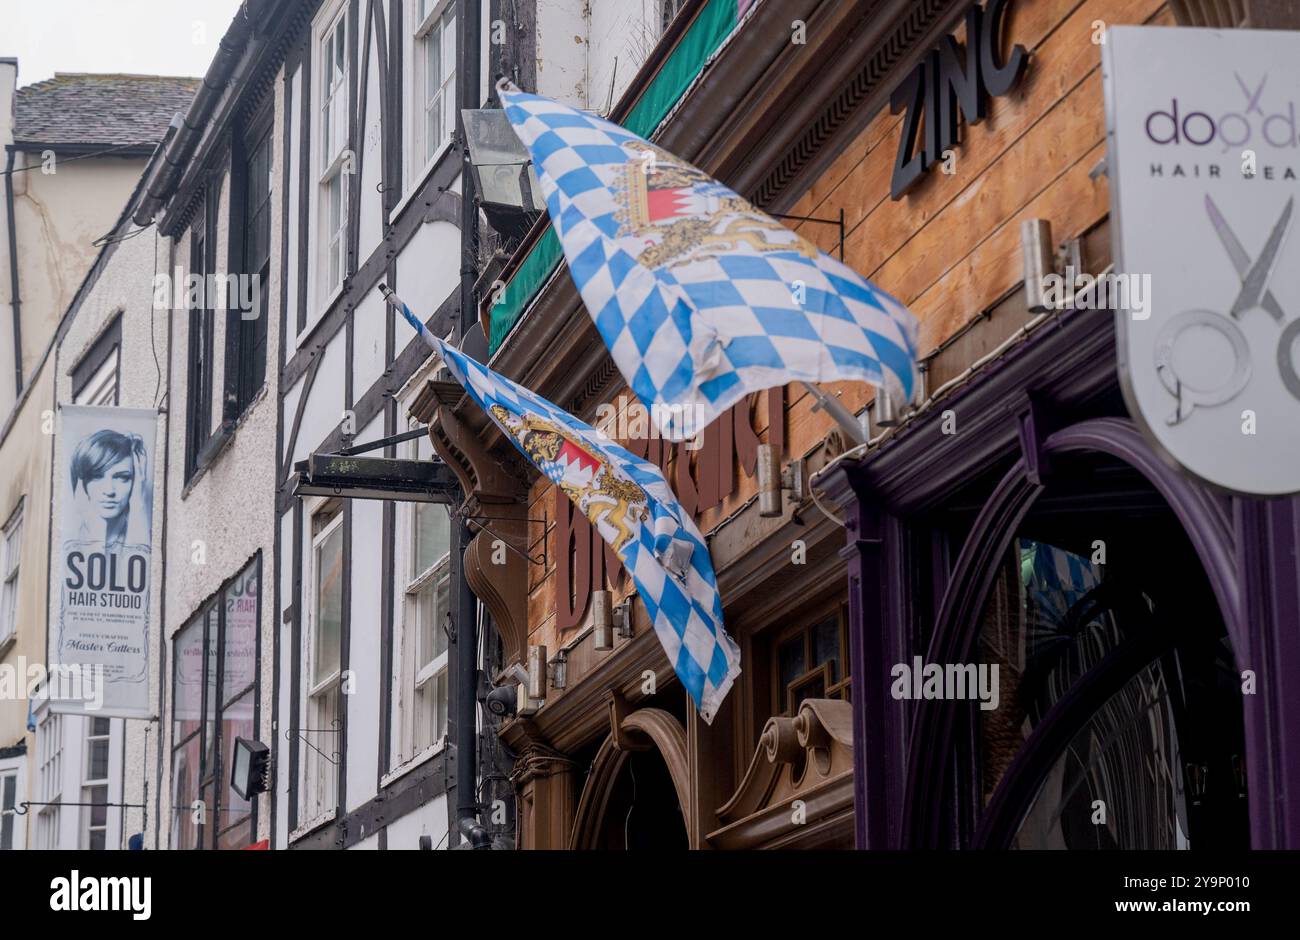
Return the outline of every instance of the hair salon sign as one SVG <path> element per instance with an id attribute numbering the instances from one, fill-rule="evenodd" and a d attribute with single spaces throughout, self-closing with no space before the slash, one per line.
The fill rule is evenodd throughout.
<path id="1" fill-rule="evenodd" d="M 1115 270 L 1151 278 L 1145 319 L 1124 308 L 1116 312 L 1120 378 L 1131 413 L 1158 447 L 1186 470 L 1209 483 L 1244 494 L 1273 495 L 1300 492 L 1300 239 L 1294 238 L 1300 182 L 1300 32 L 1116 26 L 1106 33 L 1103 49 Z"/>
<path id="2" fill-rule="evenodd" d="M 56 480 L 61 490 L 51 573 L 55 615 L 51 635 L 51 658 L 67 674 L 81 675 L 83 682 L 102 684 L 102 705 L 98 709 L 70 696 L 54 696 L 50 709 L 127 717 L 149 717 L 149 629 L 151 585 L 153 478 L 157 412 L 118 408 L 67 406 L 61 409 Z"/>

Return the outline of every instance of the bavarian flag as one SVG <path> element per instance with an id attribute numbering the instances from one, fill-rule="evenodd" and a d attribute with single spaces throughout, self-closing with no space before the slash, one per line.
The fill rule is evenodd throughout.
<path id="1" fill-rule="evenodd" d="M 651 407 L 666 438 L 688 438 L 747 394 L 794 381 L 862 380 L 885 389 L 896 402 L 911 401 L 918 388 L 916 318 L 896 300 L 702 171 L 615 124 L 544 97 L 522 92 L 504 78 L 496 87 L 510 124 L 530 152 L 551 219 L 584 304 L 632 391 Z"/>
<path id="2" fill-rule="evenodd" d="M 612 442 L 608 437 L 543 398 L 491 370 L 433 335 L 394 293 L 381 285 L 386 298 L 437 354 L 458 382 L 523 454 L 572 501 L 616 552 L 630 574 L 670 663 L 704 719 L 709 724 L 740 670 L 740 648 L 724 630 L 722 605 L 708 549 L 696 525 L 677 500 L 659 468 Z"/>

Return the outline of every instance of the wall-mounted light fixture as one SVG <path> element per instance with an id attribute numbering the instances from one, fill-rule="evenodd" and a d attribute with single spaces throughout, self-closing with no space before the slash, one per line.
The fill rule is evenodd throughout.
<path id="1" fill-rule="evenodd" d="M 876 393 L 874 403 L 874 422 L 878 428 L 890 428 L 899 426 L 901 422 L 901 411 L 893 399 L 885 389 L 879 388 Z"/>
<path id="2" fill-rule="evenodd" d="M 759 499 L 759 512 L 761 517 L 780 517 L 783 513 L 782 491 L 789 491 L 793 502 L 800 502 L 807 494 L 805 467 L 802 459 L 794 459 L 779 470 L 776 452 L 770 444 L 762 443 L 757 446 L 757 475 Z"/>
<path id="3" fill-rule="evenodd" d="M 630 640 L 634 633 L 633 608 L 632 607 L 634 595 L 629 595 L 613 608 L 613 623 L 615 631 L 621 639 Z"/>
<path id="4" fill-rule="evenodd" d="M 476 193 L 481 207 L 494 229 L 509 236 L 522 237 L 540 213 L 547 211 L 530 156 L 501 109 L 466 110 L 462 111 Z"/>
<path id="5" fill-rule="evenodd" d="M 528 699 L 544 701 L 547 694 L 547 647 L 543 645 L 529 645 L 528 650 L 528 677 L 526 685 L 526 695 Z"/>
<path id="6" fill-rule="evenodd" d="M 1027 311 L 1036 314 L 1074 308 L 1081 275 L 1085 274 L 1082 243 L 1079 238 L 1071 239 L 1054 248 L 1051 223 L 1043 219 L 1029 219 L 1022 222 L 1021 233 L 1023 270 Z M 1049 278 L 1059 278 L 1059 296 L 1053 299 L 1048 298 Z"/>
<path id="7" fill-rule="evenodd" d="M 591 602 L 593 633 L 593 648 L 597 651 L 608 651 L 613 649 L 613 607 L 612 592 L 607 590 L 598 590 L 591 593 Z"/>
<path id="8" fill-rule="evenodd" d="M 545 702 L 529 696 L 526 683 L 513 687 L 516 695 L 515 713 L 516 717 L 529 717 L 537 713 Z"/>
<path id="9" fill-rule="evenodd" d="M 1050 309 L 1045 297 L 1046 289 L 1045 278 L 1054 271 L 1054 260 L 1052 248 L 1052 233 L 1050 221 L 1043 219 L 1027 219 L 1022 222 L 1021 229 L 1023 272 L 1028 312 L 1036 314 L 1046 312 Z"/>
<path id="10" fill-rule="evenodd" d="M 554 658 L 548 664 L 547 671 L 551 690 L 562 691 L 567 685 L 567 664 L 569 651 L 563 648 L 558 650 Z"/>
<path id="11" fill-rule="evenodd" d="M 270 784 L 270 754 L 268 746 L 259 741 L 235 737 L 230 786 L 243 800 L 248 801 L 257 794 L 268 791 Z"/>

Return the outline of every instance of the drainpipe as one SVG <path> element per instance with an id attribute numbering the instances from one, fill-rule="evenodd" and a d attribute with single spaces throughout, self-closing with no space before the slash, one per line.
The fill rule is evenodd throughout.
<path id="1" fill-rule="evenodd" d="M 454 566 L 454 591 L 456 666 L 455 701 L 455 743 L 456 833 L 474 849 L 491 849 L 491 836 L 479 819 L 477 738 L 478 638 L 476 600 L 469 587 L 464 574 L 465 550 L 474 534 L 461 518 L 454 522 L 455 559 L 460 563 Z"/>
<path id="2" fill-rule="evenodd" d="M 166 408 L 158 407 L 162 398 L 154 401 L 164 420 L 164 449 L 162 473 L 162 503 L 163 511 L 160 536 L 160 550 L 161 559 L 160 584 L 167 584 L 168 553 L 169 487 L 170 474 L 171 414 L 173 403 L 170 397 L 172 372 L 174 312 L 169 302 L 167 309 L 166 352 L 166 372 L 165 393 L 161 388 L 157 394 L 165 394 Z M 159 591 L 158 660 L 160 677 L 155 761 L 155 832 L 154 849 L 159 850 L 163 820 L 161 813 L 161 793 L 163 781 L 164 731 L 165 725 L 162 719 L 166 709 L 168 684 L 160 678 L 165 676 L 167 621 L 166 590 Z M 168 238 L 166 246 L 166 270 L 174 271 L 176 242 Z M 156 310 L 150 310 L 151 337 L 155 324 Z M 155 229 L 155 266 L 158 252 L 157 233 Z"/>
<path id="3" fill-rule="evenodd" d="M 219 100 L 234 71 L 252 31 L 252 22 L 263 4 L 249 1 L 242 5 L 226 33 L 220 40 L 218 49 L 188 110 L 165 148 L 161 159 L 151 165 L 141 201 L 132 218 L 137 226 L 148 226 L 166 200 L 171 197 L 175 186 L 200 140 L 203 128 Z"/>
<path id="4" fill-rule="evenodd" d="M 19 287 L 19 275 L 16 238 L 13 177 L 15 151 L 12 145 L 8 145 L 7 152 L 5 177 L 6 195 L 6 206 L 12 310 L 13 316 L 13 344 L 15 360 L 15 377 L 16 385 L 15 402 L 22 396 L 24 380 L 21 334 L 21 303 Z"/>
<path id="5" fill-rule="evenodd" d="M 473 849 L 491 849 L 491 837 L 478 818 L 480 810 L 477 800 L 478 766 L 477 749 L 478 629 L 474 598 L 464 577 L 464 551 L 472 535 L 463 521 L 458 520 L 457 550 L 460 561 L 454 586 L 456 617 L 456 686 L 455 721 L 457 834 L 464 837 Z M 463 119 L 459 108 L 456 117 L 457 136 L 462 150 L 462 170 L 460 298 L 459 336 L 463 339 L 478 317 L 473 286 L 477 278 L 477 233 L 478 207 L 473 196 L 473 178 Z M 480 108 L 480 0 L 460 0 L 458 13 L 457 72 L 461 110 Z"/>

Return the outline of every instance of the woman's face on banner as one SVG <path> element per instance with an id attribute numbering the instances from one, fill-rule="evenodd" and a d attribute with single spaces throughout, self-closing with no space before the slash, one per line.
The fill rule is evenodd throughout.
<path id="1" fill-rule="evenodd" d="M 134 482 L 134 469 L 131 461 L 128 457 L 108 467 L 104 474 L 87 481 L 85 487 L 91 503 L 97 513 L 104 519 L 110 521 L 121 515 L 127 509 Z"/>

